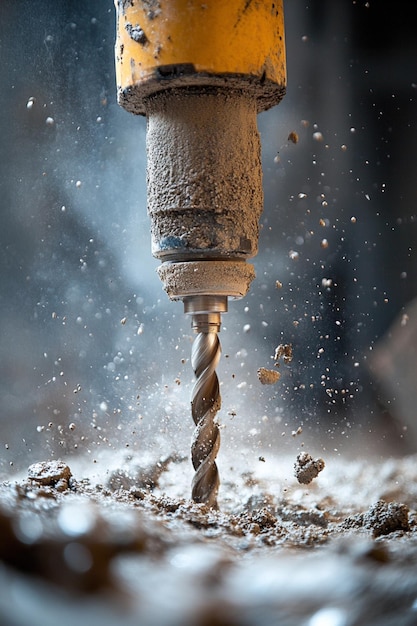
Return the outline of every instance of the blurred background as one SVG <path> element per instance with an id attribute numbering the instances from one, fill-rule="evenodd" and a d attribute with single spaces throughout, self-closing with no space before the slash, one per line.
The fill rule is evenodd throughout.
<path id="1" fill-rule="evenodd" d="M 417 449 L 417 430 L 414 413 L 417 331 L 413 303 L 416 293 L 417 192 L 415 170 L 417 159 L 417 49 L 411 1 L 389 5 L 375 1 L 289 0 L 285 2 L 288 92 L 280 106 L 258 116 L 263 150 L 265 204 L 258 257 L 254 261 L 257 277 L 247 298 L 231 303 L 220 335 L 224 353 L 218 372 L 222 385 L 222 454 L 243 450 L 257 458 L 265 449 L 275 454 L 294 451 L 304 442 L 337 453 L 357 453 L 358 441 L 366 453 L 399 454 Z M 189 357 L 193 335 L 180 303 L 170 303 L 155 272 L 157 262 L 151 256 L 146 201 L 145 119 L 126 113 L 117 105 L 114 66 L 115 11 L 112 1 L 2 0 L 0 4 L 0 299 L 0 473 L 5 477 L 37 460 L 80 454 L 96 463 L 104 451 L 122 451 L 131 454 L 189 453 L 192 425 L 189 402 L 193 379 Z M 273 368 L 275 348 L 281 343 L 293 345 L 294 361 L 281 367 L 281 379 L 275 386 L 262 386 L 257 377 L 258 367 Z M 302 436 L 292 436 L 301 426 Z"/>

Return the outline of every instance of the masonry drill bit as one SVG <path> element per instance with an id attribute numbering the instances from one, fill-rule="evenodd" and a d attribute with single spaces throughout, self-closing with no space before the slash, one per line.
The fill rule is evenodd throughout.
<path id="1" fill-rule="evenodd" d="M 221 405 L 219 382 L 216 372 L 216 368 L 220 360 L 221 350 L 218 334 L 221 326 L 221 312 L 227 312 L 227 298 L 212 296 L 196 296 L 184 298 L 184 309 L 186 313 L 192 314 L 192 328 L 197 335 L 193 343 L 191 355 L 191 362 L 196 378 L 191 397 L 191 411 L 195 426 L 191 448 L 192 462 L 195 472 L 192 484 L 192 499 L 196 502 L 203 503 L 217 510 L 217 495 L 220 482 L 216 459 L 220 444 L 220 433 L 216 418 L 217 413 L 220 409 Z"/>
<path id="2" fill-rule="evenodd" d="M 217 413 L 221 406 L 221 401 L 218 378 L 215 369 L 220 359 L 221 349 L 217 333 L 214 329 L 210 332 L 199 332 L 194 341 L 192 348 L 191 362 L 196 378 L 191 400 L 192 416 L 196 427 L 193 436 L 191 448 L 192 462 L 196 473 L 192 482 L 192 499 L 196 502 L 204 503 L 213 508 L 217 508 L 217 495 L 220 483 L 218 470 L 215 460 L 217 456 L 220 444 L 220 434 L 219 427 L 215 419 Z"/>

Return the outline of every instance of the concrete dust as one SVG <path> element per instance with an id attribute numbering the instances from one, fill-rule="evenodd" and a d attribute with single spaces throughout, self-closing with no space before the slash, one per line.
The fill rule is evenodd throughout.
<path id="1" fill-rule="evenodd" d="M 3 483 L 0 488 L 0 525 L 2 537 L 0 556 L 4 564 L 1 570 L 0 615 L 12 582 L 15 589 L 7 609 L 17 625 L 25 623 L 30 602 L 34 626 L 43 620 L 42 606 L 49 605 L 50 615 L 64 624 L 74 623 L 74 618 L 87 619 L 91 625 L 122 624 L 201 625 L 209 623 L 259 626 L 275 623 L 302 625 L 331 606 L 347 626 L 364 623 L 369 625 L 412 624 L 417 587 L 417 511 L 417 465 L 415 456 L 380 461 L 327 459 L 325 469 L 311 486 L 300 485 L 291 473 L 292 459 L 265 457 L 263 463 L 251 464 L 244 450 L 241 460 L 229 469 L 229 482 L 223 481 L 218 512 L 184 498 L 191 472 L 189 460 L 173 456 L 148 460 L 144 466 L 133 455 L 117 468 L 102 469 L 101 474 L 83 473 L 74 458 L 70 468 L 64 461 L 48 461 L 30 466 L 27 477 Z M 23 602 L 19 596 L 29 589 Z"/>

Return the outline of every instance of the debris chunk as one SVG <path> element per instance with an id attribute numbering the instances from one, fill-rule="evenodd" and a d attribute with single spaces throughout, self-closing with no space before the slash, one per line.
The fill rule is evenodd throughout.
<path id="1" fill-rule="evenodd" d="M 33 481 L 39 484 L 39 485 L 53 487 L 60 491 L 63 491 L 68 488 L 70 479 L 72 475 L 70 468 L 63 461 L 57 460 L 50 460 L 52 461 L 47 461 L 35 463 L 29 466 L 28 471 L 28 478 Z"/>
<path id="2" fill-rule="evenodd" d="M 279 380 L 281 375 L 278 371 L 274 370 L 267 369 L 261 366 L 257 371 L 258 378 L 263 385 L 268 385 L 275 384 Z"/>
<path id="3" fill-rule="evenodd" d="M 394 502 L 388 502 L 379 500 L 369 508 L 368 511 L 347 517 L 341 525 L 343 529 L 364 528 L 372 531 L 373 537 L 375 538 L 395 532 L 400 531 L 410 531 L 409 514 L 409 507 L 405 504 Z"/>
<path id="4" fill-rule="evenodd" d="M 386 535 L 399 530 L 406 531 L 410 530 L 408 514 L 410 513 L 407 505 L 395 502 L 388 503 L 379 499 L 363 516 L 363 524 L 365 528 L 372 529 L 374 538 L 382 535 Z"/>
<path id="5" fill-rule="evenodd" d="M 276 365 L 278 365 L 278 361 L 282 358 L 285 364 L 289 364 L 293 359 L 293 355 L 292 344 L 279 344 L 275 350 L 274 360 L 277 362 Z"/>
<path id="6" fill-rule="evenodd" d="M 294 466 L 294 474 L 300 484 L 307 484 L 311 483 L 325 467 L 325 462 L 321 458 L 314 460 L 312 456 L 306 452 L 302 451 L 297 457 Z"/>

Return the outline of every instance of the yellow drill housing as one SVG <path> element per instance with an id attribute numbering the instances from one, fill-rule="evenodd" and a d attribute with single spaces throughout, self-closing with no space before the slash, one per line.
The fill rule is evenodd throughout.
<path id="1" fill-rule="evenodd" d="M 274 2 L 243 0 L 144 0 L 115 0 L 117 10 L 116 71 L 119 104 L 135 114 L 146 114 L 145 97 L 162 90 L 188 86 L 224 86 L 228 88 L 243 88 L 255 96 L 258 112 L 277 104 L 285 93 L 286 77 L 283 2 L 279 0 Z"/>

